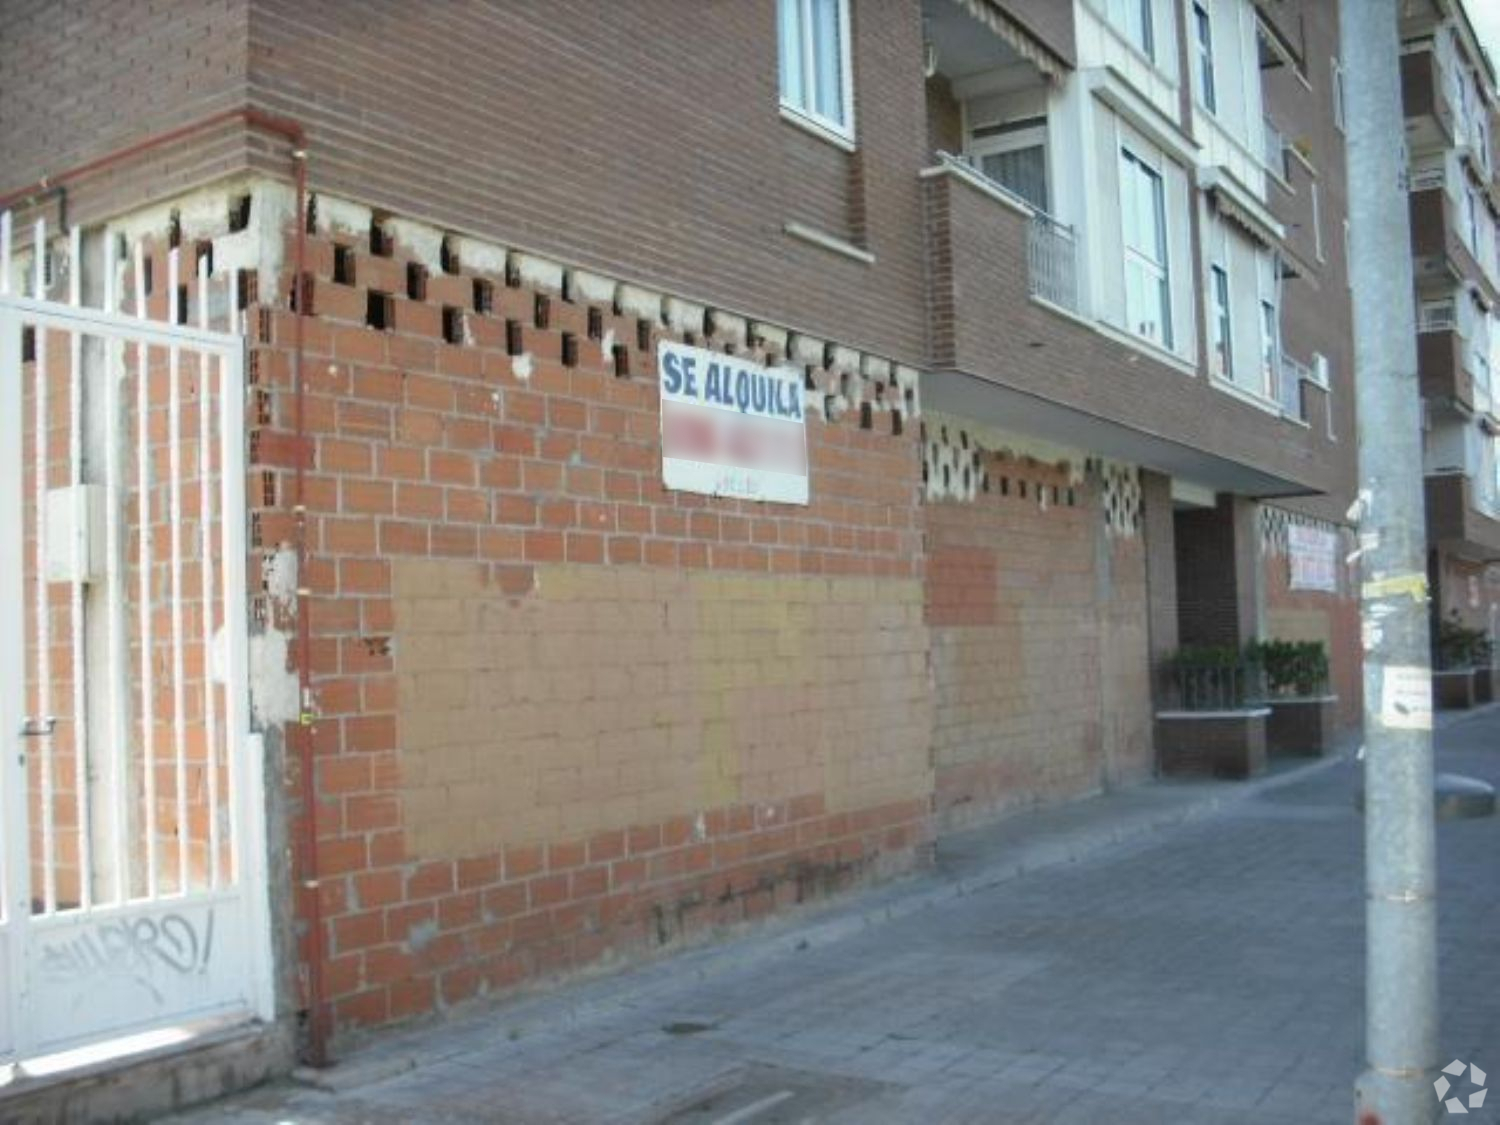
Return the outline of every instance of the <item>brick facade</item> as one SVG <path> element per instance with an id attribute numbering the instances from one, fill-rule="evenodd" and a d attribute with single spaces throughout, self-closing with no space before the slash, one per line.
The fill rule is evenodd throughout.
<path id="1" fill-rule="evenodd" d="M 424 298 L 395 298 L 393 331 L 365 325 L 370 292 L 404 291 L 417 257 L 398 236 L 391 258 L 370 253 L 367 230 L 342 230 L 309 238 L 311 318 L 304 322 L 313 692 L 323 902 L 328 929 L 328 994 L 341 1030 L 403 1017 L 525 979 L 640 952 L 923 861 L 931 780 L 916 430 L 859 410 L 808 425 L 814 502 L 804 509 L 668 493 L 661 484 L 654 344 L 665 328 L 474 268 L 426 277 Z M 299 448 L 291 424 L 290 313 L 266 306 L 251 359 L 264 425 L 251 437 L 265 508 L 255 515 L 255 547 L 273 559 L 291 536 L 283 504 Z M 446 342 L 443 309 L 460 310 L 463 343 Z M 345 250 L 353 254 L 353 284 L 334 280 Z M 476 280 L 493 296 L 492 312 L 475 310 Z"/>
<path id="2" fill-rule="evenodd" d="M 972 501 L 930 500 L 924 511 L 928 546 L 927 609 L 936 692 L 932 749 L 935 771 L 934 813 L 940 830 L 975 823 L 1006 809 L 1075 796 L 1145 776 L 1151 768 L 1144 541 L 1106 535 L 1097 481 L 1075 478 L 1068 468 L 991 451 L 981 456 L 987 484 Z"/>
<path id="3" fill-rule="evenodd" d="M 1139 781 L 1154 770 L 1152 671 L 1180 644 L 1245 642 L 1265 615 L 1289 635 L 1323 631 L 1334 648 L 1340 696 L 1358 700 L 1351 604 L 1286 591 L 1257 551 L 1255 498 L 1220 490 L 1216 509 L 1174 510 L 1175 467 L 1217 465 L 1223 490 L 1270 479 L 1329 497 L 1287 503 L 1310 512 L 1345 508 L 1353 448 L 1348 366 L 1336 357 L 1332 405 L 1312 389 L 1306 427 L 1216 387 L 1199 371 L 1031 297 L 1026 215 L 963 177 L 929 173 L 935 151 L 962 148 L 963 115 L 946 78 L 923 82 L 921 11 L 897 0 L 853 4 L 857 145 L 851 153 L 778 113 L 773 0 L 693 8 L 673 3 L 399 7 L 228 0 L 199 10 L 168 5 L 170 58 L 156 87 L 118 102 L 135 135 L 245 104 L 307 126 L 312 215 L 293 216 L 282 142 L 231 124 L 69 189 L 74 220 L 119 219 L 106 234 L 145 242 L 154 277 L 165 277 L 166 228 L 180 223 L 234 274 L 248 326 L 251 617 L 256 671 L 284 696 L 253 716 L 268 738 L 273 874 L 288 1012 L 306 1010 L 311 918 L 288 871 L 316 869 L 326 997 L 340 1036 L 503 989 L 641 955 L 930 861 L 934 836 L 1008 810 Z M 711 498 L 664 488 L 655 348 L 667 339 L 804 369 L 812 502 L 805 507 Z M 922 411 L 921 390 L 950 374 L 1162 458 L 1155 471 Z M 117 136 L 104 83 L 54 145 L 34 96 L 15 117 L 16 175 L 39 175 Z M 1341 357 L 1347 306 L 1336 254 L 1319 283 L 1338 309 L 1290 301 L 1288 338 Z M 1076 58 L 1071 4 L 1007 5 L 1064 62 Z M 56 45 L 53 20 L 33 13 L 0 54 L 10 77 L 32 71 L 26 51 Z M 147 33 L 119 39 L 119 65 L 142 70 L 156 48 Z M 298 574 L 294 480 L 304 472 L 307 569 Z M 304 430 L 299 433 L 292 339 L 301 323 Z M 122 5 L 85 35 L 84 52 L 102 52 Z M 293 271 L 295 223 L 308 225 L 306 275 Z M 309 856 L 294 842 L 314 807 L 319 833 Z M 246 231 L 226 232 L 243 199 L 255 209 Z M 313 792 L 293 780 L 312 761 Z"/>

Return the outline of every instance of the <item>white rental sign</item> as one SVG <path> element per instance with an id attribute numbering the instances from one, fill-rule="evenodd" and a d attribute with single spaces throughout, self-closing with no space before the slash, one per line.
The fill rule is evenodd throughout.
<path id="1" fill-rule="evenodd" d="M 664 484 L 669 488 L 711 495 L 805 505 L 810 501 L 802 375 L 791 368 L 768 368 L 734 357 L 664 340 L 657 347 L 660 378 Z"/>
<path id="2" fill-rule="evenodd" d="M 1293 524 L 1287 528 L 1290 566 L 1290 588 L 1294 590 L 1316 590 L 1336 593 L 1338 588 L 1336 563 L 1337 539 L 1334 532 L 1316 527 Z"/>

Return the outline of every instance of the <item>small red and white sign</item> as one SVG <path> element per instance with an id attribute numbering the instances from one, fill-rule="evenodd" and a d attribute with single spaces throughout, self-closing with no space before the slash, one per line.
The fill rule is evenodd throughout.
<path id="1" fill-rule="evenodd" d="M 658 345 L 658 366 L 660 374 L 664 485 L 669 488 L 705 494 L 804 505 L 810 501 L 802 374 L 791 368 L 769 368 L 731 356 L 664 340 Z"/>

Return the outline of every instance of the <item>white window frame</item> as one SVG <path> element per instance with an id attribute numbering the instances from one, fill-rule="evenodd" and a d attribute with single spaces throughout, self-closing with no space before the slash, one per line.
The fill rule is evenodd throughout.
<path id="1" fill-rule="evenodd" d="M 852 59 L 852 32 L 849 0 L 777 0 L 778 95 L 782 116 L 811 126 L 851 147 L 855 140 L 855 128 Z M 814 109 L 817 69 L 813 45 L 813 5 L 819 2 L 835 3 L 838 10 L 840 77 L 840 104 L 842 120 L 826 116 Z M 797 61 L 804 95 L 802 105 L 788 99 L 782 74 L 787 62 L 782 56 L 781 28 L 787 9 L 794 10 L 799 31 L 800 57 Z"/>
<path id="2" fill-rule="evenodd" d="M 1342 65 L 1338 57 L 1331 57 L 1331 69 L 1332 103 L 1334 123 L 1336 127 L 1341 133 L 1345 131 L 1346 124 L 1345 111 L 1345 102 Z"/>
<path id="3" fill-rule="evenodd" d="M 1165 177 L 1155 163 L 1126 144 L 1120 144 L 1119 151 L 1122 259 L 1125 271 L 1125 323 L 1130 333 L 1169 351 L 1173 350 L 1175 334 L 1173 320 L 1170 252 Z M 1134 189 L 1134 185 L 1127 186 L 1127 177 L 1142 176 L 1148 177 L 1154 189 L 1152 196 L 1158 260 L 1133 245 L 1126 221 L 1125 192 Z M 1155 332 L 1143 331 L 1143 325 L 1132 320 L 1130 305 L 1130 272 L 1132 265 L 1142 270 L 1159 285 L 1161 322 L 1154 324 Z"/>
<path id="4" fill-rule="evenodd" d="M 1259 301 L 1262 370 L 1266 385 L 1263 389 L 1264 394 L 1279 401 L 1279 386 L 1281 359 L 1280 304 L 1261 297 Z"/>
<path id="5" fill-rule="evenodd" d="M 1049 215 L 1053 209 L 1054 186 L 1052 173 L 1048 118 L 1042 116 L 1009 122 L 999 122 L 971 129 L 968 142 L 968 154 L 971 164 L 988 179 L 992 179 L 983 169 L 983 157 L 1040 147 L 1042 153 L 1047 203 L 1038 209 Z M 993 181 L 1004 190 L 1020 198 L 1020 193 L 999 181 Z M 1025 200 L 1028 206 L 1037 207 L 1033 201 Z"/>
<path id="6" fill-rule="evenodd" d="M 1231 281 L 1227 264 L 1216 263 L 1210 266 L 1210 307 L 1212 311 L 1209 361 L 1210 373 L 1222 379 L 1234 382 L 1233 313 Z M 1213 365 L 1222 352 L 1222 370 L 1215 371 Z"/>
<path id="7" fill-rule="evenodd" d="M 1192 28 L 1199 102 L 1208 113 L 1217 115 L 1217 78 L 1213 54 L 1214 38 L 1211 12 L 1205 0 L 1194 0 L 1192 7 Z"/>
<path id="8" fill-rule="evenodd" d="M 1097 7 L 1122 39 L 1155 65 L 1159 62 L 1156 49 L 1157 43 L 1153 0 L 1095 0 Z M 1131 17 L 1132 12 L 1139 18 L 1140 39 L 1132 34 Z"/>
<path id="9" fill-rule="evenodd" d="M 1318 181 L 1314 178 L 1310 184 L 1310 194 L 1315 256 L 1319 263 L 1326 261 L 1321 210 L 1321 195 Z"/>

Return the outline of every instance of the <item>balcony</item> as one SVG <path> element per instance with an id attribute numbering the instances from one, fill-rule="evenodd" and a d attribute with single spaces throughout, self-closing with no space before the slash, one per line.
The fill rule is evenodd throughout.
<path id="1" fill-rule="evenodd" d="M 921 172 L 928 264 L 929 350 L 923 390 L 925 407 L 1179 476 L 1220 491 L 1272 496 L 1344 488 L 1352 442 L 1328 449 L 1319 395 L 1302 392 L 1308 427 L 1290 426 L 1262 400 L 1241 402 L 1173 355 L 1093 318 L 1084 256 L 1076 232 L 1043 217 L 957 160 L 947 159 Z"/>
<path id="2" fill-rule="evenodd" d="M 1404 54 L 1401 59 L 1401 83 L 1408 145 L 1413 149 L 1442 148 L 1454 143 L 1454 114 L 1446 93 L 1441 65 L 1431 48 Z"/>
<path id="3" fill-rule="evenodd" d="M 1477 407 L 1474 382 L 1465 362 L 1466 342 L 1453 327 L 1420 332 L 1418 336 L 1418 365 L 1422 395 L 1426 398 L 1452 400 L 1471 412 Z"/>
<path id="4" fill-rule="evenodd" d="M 1500 558 L 1500 521 L 1484 511 L 1474 481 L 1460 472 L 1425 477 L 1428 541 L 1433 546 L 1440 545 L 1466 558 L 1489 561 Z"/>
<path id="5" fill-rule="evenodd" d="M 1500 291 L 1460 236 L 1458 209 L 1443 187 L 1418 187 L 1409 193 L 1409 210 L 1411 226 L 1414 274 L 1419 289 L 1451 289 L 1454 282 L 1471 282 L 1481 287 L 1492 302 L 1500 299 Z"/>

